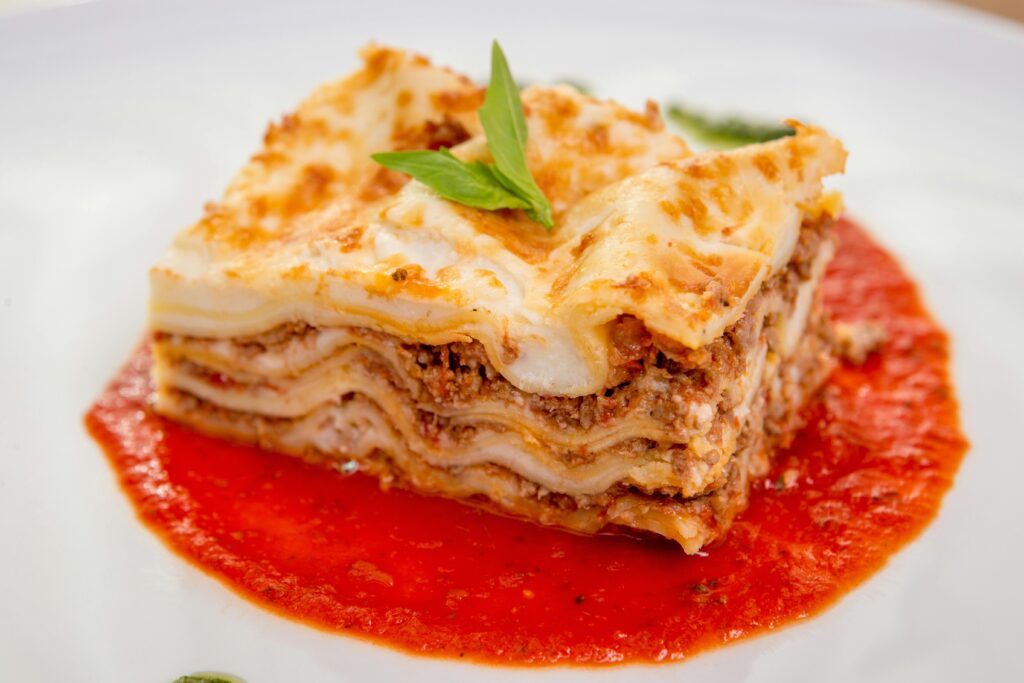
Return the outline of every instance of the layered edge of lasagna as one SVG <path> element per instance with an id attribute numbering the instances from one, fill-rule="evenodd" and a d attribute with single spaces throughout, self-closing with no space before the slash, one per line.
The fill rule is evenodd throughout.
<path id="1" fill-rule="evenodd" d="M 745 506 L 750 481 L 766 473 L 771 449 L 785 444 L 799 425 L 799 410 L 831 370 L 830 328 L 817 296 L 817 285 L 834 247 L 828 217 L 804 224 L 793 258 L 752 300 L 744 316 L 712 344 L 694 351 L 650 332 L 638 319 L 624 315 L 611 324 L 613 373 L 608 387 L 599 394 L 576 397 L 534 395 L 514 387 L 495 370 L 477 341 L 428 346 L 362 327 L 315 328 L 304 324 L 283 325 L 260 335 L 219 340 L 158 332 L 154 343 L 157 411 L 208 432 L 334 465 L 345 473 L 361 469 L 385 483 L 472 501 L 516 515 L 586 533 L 613 530 L 647 531 L 676 541 L 691 553 L 723 534 L 736 513 Z M 274 415 L 252 409 L 267 394 L 279 408 Z"/>

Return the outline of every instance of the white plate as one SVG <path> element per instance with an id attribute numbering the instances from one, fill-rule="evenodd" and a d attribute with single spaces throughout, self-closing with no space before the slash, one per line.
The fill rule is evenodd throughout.
<path id="1" fill-rule="evenodd" d="M 349 8 L 333 2 L 191 1 L 160 4 L 97 3 L 0 20 L 0 589 L 0 681 L 165 681 L 197 669 L 221 669 L 259 681 L 542 680 L 851 681 L 1024 680 L 1019 625 L 1023 609 L 1020 487 L 1024 474 L 1020 429 L 1024 422 L 1024 170 L 1024 29 L 945 6 L 804 2 L 730 4 L 618 2 L 413 3 L 365 2 Z M 500 38 L 519 76 L 537 81 L 573 75 L 628 103 L 675 96 L 715 109 L 738 109 L 770 116 L 796 115 L 828 125 L 852 150 L 844 188 L 850 209 L 899 255 L 922 283 L 929 303 L 956 338 L 956 372 L 966 429 L 974 445 L 936 523 L 878 575 L 817 619 L 674 665 L 522 671 L 419 658 L 291 623 L 252 606 L 174 555 L 138 523 L 100 453 L 81 428 L 81 415 L 136 342 L 144 325 L 146 271 L 176 230 L 192 221 L 255 146 L 268 119 L 290 108 L 317 83 L 353 69 L 355 48 L 370 38 L 413 48 L 484 77 L 490 38 Z"/>

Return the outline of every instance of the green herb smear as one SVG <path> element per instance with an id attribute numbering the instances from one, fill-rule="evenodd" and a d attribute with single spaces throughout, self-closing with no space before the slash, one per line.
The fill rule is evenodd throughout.
<path id="1" fill-rule="evenodd" d="M 678 104 L 670 104 L 667 110 L 667 115 L 670 121 L 684 130 L 697 140 L 712 147 L 729 148 L 768 141 L 796 134 L 795 130 L 790 126 L 756 122 L 735 116 L 715 117 L 708 116 Z"/>
<path id="2" fill-rule="evenodd" d="M 478 112 L 494 165 L 476 161 L 471 163 L 457 159 L 448 149 L 386 152 L 371 155 L 374 160 L 387 168 L 407 174 L 432 189 L 445 199 L 483 210 L 523 209 L 530 218 L 550 230 L 554 225 L 550 204 L 530 173 L 526 160 L 527 128 L 518 86 L 512 77 L 506 58 L 498 43 L 494 41 L 492 48 L 491 76 L 483 105 Z"/>
<path id="3" fill-rule="evenodd" d="M 179 677 L 172 683 L 245 683 L 242 679 L 233 675 L 215 672 L 197 672 L 195 673 Z"/>

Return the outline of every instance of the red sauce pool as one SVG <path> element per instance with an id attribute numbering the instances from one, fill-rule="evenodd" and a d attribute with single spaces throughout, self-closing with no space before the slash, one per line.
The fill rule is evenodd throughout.
<path id="1" fill-rule="evenodd" d="M 839 222 L 840 247 L 824 284 L 828 304 L 837 319 L 881 321 L 890 333 L 885 347 L 862 367 L 840 366 L 817 402 L 807 408 L 808 424 L 791 448 L 778 453 L 774 470 L 758 488 L 725 542 L 701 556 L 688 556 L 671 543 L 610 536 L 584 537 L 497 516 L 453 502 L 398 490 L 382 491 L 365 475 L 345 476 L 296 459 L 205 437 L 148 412 L 150 352 L 141 346 L 85 418 L 143 521 L 173 549 L 242 595 L 281 614 L 321 628 L 359 635 L 410 651 L 502 663 L 535 664 L 671 660 L 797 621 L 819 612 L 883 566 L 888 557 L 919 534 L 935 515 L 966 450 L 948 374 L 948 339 L 923 307 L 916 287 L 889 255 L 850 221 Z"/>

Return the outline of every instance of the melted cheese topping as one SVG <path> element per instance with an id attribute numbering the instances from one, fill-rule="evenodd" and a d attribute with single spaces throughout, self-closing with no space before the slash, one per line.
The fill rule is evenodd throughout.
<path id="1" fill-rule="evenodd" d="M 608 373 L 607 323 L 623 313 L 637 316 L 651 329 L 694 349 L 711 342 L 738 318 L 763 281 L 789 261 L 804 214 L 822 210 L 821 178 L 844 169 L 845 150 L 821 129 L 796 124 L 797 135 L 728 152 L 692 155 L 680 139 L 666 131 L 654 107 L 643 114 L 560 87 L 531 87 L 522 94 L 529 130 L 528 163 L 554 210 L 556 228 L 549 233 L 518 211 L 485 212 L 443 200 L 427 187 L 376 165 L 368 155 L 377 151 L 456 144 L 454 152 L 465 159 L 489 158 L 476 113 L 483 91 L 467 79 L 407 53 L 374 46 L 364 51 L 364 68 L 346 79 L 320 87 L 296 112 L 268 131 L 264 145 L 197 225 L 183 231 L 151 274 L 151 325 L 156 330 L 218 339 L 259 333 L 289 321 L 304 321 L 319 327 L 358 324 L 421 343 L 436 344 L 477 339 L 484 345 L 493 365 L 515 386 L 533 393 L 573 396 L 601 391 Z"/>

